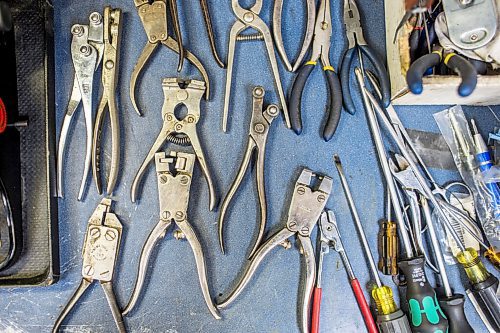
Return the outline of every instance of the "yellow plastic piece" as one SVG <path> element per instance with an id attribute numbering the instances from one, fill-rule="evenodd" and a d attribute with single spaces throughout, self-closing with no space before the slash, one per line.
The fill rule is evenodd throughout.
<path id="1" fill-rule="evenodd" d="M 468 248 L 464 251 L 462 251 L 457 254 L 457 259 L 464 268 L 468 277 L 472 284 L 480 283 L 486 280 L 490 275 L 484 266 L 476 250 L 472 248 Z"/>
<path id="2" fill-rule="evenodd" d="M 315 61 L 309 61 L 304 65 L 310 65 L 314 66 L 318 63 Z"/>
<path id="3" fill-rule="evenodd" d="M 386 285 L 381 287 L 377 287 L 372 290 L 372 297 L 374 298 L 377 308 L 378 314 L 383 315 L 387 315 L 396 312 L 398 308 L 394 300 L 393 293 L 392 289 Z"/>
<path id="4" fill-rule="evenodd" d="M 333 66 L 327 66 L 323 67 L 323 70 L 326 71 L 330 71 L 335 72 L 335 70 Z"/>
<path id="5" fill-rule="evenodd" d="M 455 53 L 451 53 L 447 55 L 446 56 L 444 60 L 444 64 L 447 65 L 449 61 L 452 57 L 456 55 Z"/>

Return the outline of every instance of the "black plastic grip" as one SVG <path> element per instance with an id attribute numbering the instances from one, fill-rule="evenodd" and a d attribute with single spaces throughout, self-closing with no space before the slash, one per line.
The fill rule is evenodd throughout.
<path id="1" fill-rule="evenodd" d="M 324 71 L 325 73 L 329 91 L 329 103 L 327 107 L 329 111 L 328 114 L 323 133 L 323 138 L 326 142 L 330 141 L 334 134 L 338 126 L 340 120 L 342 107 L 342 92 L 340 83 L 339 79 L 337 75 L 333 70 L 328 69 Z"/>
<path id="2" fill-rule="evenodd" d="M 468 61 L 460 55 L 452 54 L 454 55 L 449 55 L 449 60 L 444 64 L 451 69 L 460 76 L 462 80 L 458 88 L 458 92 L 460 96 L 465 97 L 469 96 L 475 90 L 477 83 L 477 72 L 474 66 Z"/>
<path id="3" fill-rule="evenodd" d="M 298 135 L 300 135 L 302 131 L 301 108 L 301 104 L 302 96 L 306 82 L 311 73 L 314 68 L 315 63 L 306 63 L 298 72 L 292 87 L 289 103 L 288 107 L 289 107 L 290 118 L 291 126 L 294 132 Z"/>
<path id="4" fill-rule="evenodd" d="M 346 111 L 351 114 L 355 114 L 355 105 L 351 96 L 350 90 L 350 86 L 351 66 L 355 49 L 356 48 L 354 48 L 347 50 L 343 58 L 340 71 L 340 80 L 343 100 L 343 104 Z"/>
<path id="5" fill-rule="evenodd" d="M 413 332 L 426 333 L 447 332 L 448 328 L 448 321 L 439 304 L 435 291 L 430 284 L 426 276 L 424 267 L 425 261 L 423 257 L 403 260 L 398 263 L 399 268 L 401 269 L 406 279 L 407 283 L 406 300 L 408 304 L 410 324 Z"/>
<path id="6" fill-rule="evenodd" d="M 425 55 L 414 61 L 407 72 L 406 77 L 407 84 L 410 91 L 415 94 L 421 94 L 423 90 L 423 83 L 422 79 L 424 74 L 429 68 L 434 67 L 440 63 L 441 59 L 440 54 L 435 53 L 431 53 Z"/>
<path id="7" fill-rule="evenodd" d="M 439 303 L 443 311 L 447 317 L 449 324 L 449 328 L 448 333 L 474 333 L 473 329 L 468 322 L 464 310 L 464 304 L 465 300 L 463 295 L 459 294 L 455 294 L 450 297 L 443 297 L 439 299 Z"/>
<path id="8" fill-rule="evenodd" d="M 381 99 L 384 107 L 388 107 L 391 101 L 391 88 L 390 81 L 386 67 L 384 63 L 373 49 L 366 45 L 359 45 L 360 48 L 363 54 L 365 54 L 373 65 L 379 81 L 382 94 L 382 98 Z"/>
<path id="9" fill-rule="evenodd" d="M 476 308 L 476 311 L 481 314 L 495 332 L 500 331 L 500 300 L 497 295 L 497 291 L 499 286 L 499 280 L 491 274 L 485 281 L 472 285 L 470 289 L 466 291 L 470 299 L 475 301 L 473 303 Z"/>

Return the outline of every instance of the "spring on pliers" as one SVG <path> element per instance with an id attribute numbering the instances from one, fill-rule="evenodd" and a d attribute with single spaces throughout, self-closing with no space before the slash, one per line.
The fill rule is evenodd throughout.
<path id="1" fill-rule="evenodd" d="M 191 141 L 189 137 L 186 135 L 173 134 L 169 134 L 167 137 L 167 140 L 174 144 L 181 146 L 189 146 L 191 145 Z"/>

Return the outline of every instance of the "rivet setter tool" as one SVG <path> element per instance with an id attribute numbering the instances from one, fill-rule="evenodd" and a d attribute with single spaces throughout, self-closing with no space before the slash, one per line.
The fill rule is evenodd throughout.
<path id="1" fill-rule="evenodd" d="M 236 287 L 225 300 L 216 306 L 220 309 L 228 307 L 241 293 L 250 281 L 259 266 L 267 254 L 279 244 L 287 248 L 291 247 L 290 242 L 288 238 L 295 235 L 300 243 L 301 252 L 304 257 L 304 262 L 306 276 L 300 299 L 300 319 L 301 331 L 305 333 L 309 332 L 310 305 L 314 285 L 316 278 L 316 264 L 314 251 L 310 237 L 313 230 L 316 225 L 330 195 L 332 188 L 332 179 L 327 176 L 320 176 L 307 169 L 303 169 L 295 185 L 288 214 L 286 226 L 271 237 L 259 247 L 250 261 L 243 278 L 239 282 Z"/>
<path id="2" fill-rule="evenodd" d="M 276 48 L 284 64 L 288 71 L 295 72 L 301 64 L 306 54 L 313 39 L 315 23 L 316 7 L 316 0 L 306 0 L 307 12 L 307 17 L 306 28 L 301 49 L 293 65 L 293 67 L 286 53 L 283 41 L 282 30 L 282 26 L 283 8 L 284 0 L 275 0 L 273 12 L 273 33 L 276 44 Z"/>
<path id="3" fill-rule="evenodd" d="M 312 46 L 312 52 L 310 60 L 304 64 L 297 74 L 293 84 L 289 101 L 290 119 L 292 127 L 296 134 L 302 133 L 301 106 L 301 102 L 304 89 L 307 81 L 319 58 L 321 61 L 328 85 L 329 102 L 328 109 L 328 116 L 323 133 L 323 139 L 327 141 L 331 140 L 337 128 L 340 119 L 342 107 L 342 96 L 341 85 L 333 67 L 330 62 L 329 56 L 331 43 L 332 29 L 332 24 L 330 0 L 321 0 L 316 20 L 314 31 L 314 38 Z"/>
<path id="4" fill-rule="evenodd" d="M 154 159 L 155 154 L 162 146 L 166 141 L 183 146 L 192 146 L 208 185 L 209 191 L 209 204 L 210 210 L 214 210 L 216 203 L 216 196 L 215 189 L 203 150 L 197 132 L 197 125 L 200 119 L 201 108 L 200 104 L 206 88 L 205 82 L 194 80 L 183 80 L 175 78 L 165 78 L 162 84 L 165 98 L 162 110 L 162 116 L 163 126 L 157 138 L 139 169 L 134 179 L 131 189 L 131 201 L 136 202 L 138 187 L 149 163 Z M 174 112 L 179 105 L 183 105 L 187 108 L 187 113 L 184 118 L 178 119 Z"/>
<path id="5" fill-rule="evenodd" d="M 94 127 L 92 150 L 92 170 L 98 193 L 102 195 L 101 166 L 101 156 L 102 154 L 101 141 L 104 123 L 104 118 L 107 110 L 110 118 L 111 138 L 111 154 L 110 169 L 107 184 L 107 193 L 112 194 L 116 184 L 120 167 L 120 127 L 118 109 L 116 103 L 116 91 L 118 79 L 120 51 L 121 33 L 123 23 L 121 9 L 113 9 L 109 6 L 104 8 L 104 46 L 103 57 L 102 82 L 103 90 L 97 111 L 96 120 Z"/>
<path id="6" fill-rule="evenodd" d="M 270 105 L 263 111 L 263 106 L 265 91 L 263 87 L 258 86 L 253 89 L 253 106 L 247 148 L 237 174 L 222 204 L 218 222 L 219 232 L 219 241 L 222 252 L 225 253 L 223 231 L 224 221 L 230 204 L 241 183 L 246 172 L 249 168 L 252 156 L 255 156 L 256 171 L 255 169 L 257 189 L 260 209 L 260 222 L 258 235 L 251 252 L 249 256 L 251 257 L 262 241 L 267 219 L 267 206 L 265 188 L 264 169 L 267 138 L 272 123 L 279 114 L 279 108 L 275 105 Z"/>
<path id="7" fill-rule="evenodd" d="M 94 281 L 98 281 L 104 291 L 107 300 L 111 310 L 115 322 L 119 332 L 124 333 L 126 330 L 120 309 L 113 291 L 112 283 L 114 275 L 114 269 L 118 258 L 122 232 L 122 225 L 116 215 L 111 212 L 112 199 L 104 198 L 96 208 L 89 220 L 85 237 L 83 251 L 82 281 L 66 305 L 57 319 L 52 330 L 53 333 L 58 331 L 65 318 L 70 312 L 87 289 Z"/>
<path id="8" fill-rule="evenodd" d="M 134 0 L 135 6 L 147 36 L 148 40 L 133 70 L 130 83 L 129 92 L 132 104 L 137 113 L 142 115 L 137 104 L 135 94 L 135 89 L 137 82 L 142 70 L 158 46 L 162 44 L 173 51 L 179 54 L 179 59 L 177 71 L 181 71 L 183 66 L 184 58 L 188 60 L 198 69 L 207 85 L 206 92 L 206 98 L 208 99 L 210 95 L 210 86 L 207 71 L 197 57 L 183 47 L 176 0 L 168 0 L 168 3 L 175 33 L 177 40 L 168 34 L 167 7 L 167 0 L 159 0 L 151 2 L 148 0 Z"/>
<path id="9" fill-rule="evenodd" d="M 213 316 L 217 319 L 221 318 L 211 298 L 207 280 L 206 265 L 201 244 L 187 217 L 193 171 L 196 158 L 194 154 L 172 151 L 168 155 L 164 152 L 155 153 L 156 170 L 158 185 L 158 190 L 160 206 L 160 220 L 149 235 L 141 253 L 138 271 L 134 289 L 129 301 L 123 312 L 124 315 L 128 314 L 134 307 L 138 300 L 145 281 L 149 259 L 154 248 L 159 239 L 164 237 L 170 226 L 174 223 L 180 229 L 173 232 L 176 239 L 187 239 L 193 251 L 200 284 L 206 304 Z"/>
<path id="10" fill-rule="evenodd" d="M 285 119 L 286 125 L 290 129 L 290 122 L 288 110 L 280 76 L 272 36 L 269 28 L 259 15 L 263 4 L 263 0 L 256 0 L 252 7 L 249 9 L 242 8 L 239 4 L 239 0 L 231 0 L 232 9 L 237 19 L 232 26 L 230 33 L 228 51 L 226 81 L 222 127 L 224 132 L 227 132 L 227 125 L 231 92 L 233 68 L 236 43 L 238 41 L 243 41 L 264 40 L 268 56 L 272 70 L 276 87 Z M 256 30 L 258 34 L 249 34 L 245 35 L 240 33 L 250 28 Z"/>
<path id="11" fill-rule="evenodd" d="M 92 12 L 89 18 L 89 24 L 85 25 L 81 24 L 76 24 L 72 26 L 71 31 L 72 35 L 71 50 L 71 54 L 74 71 L 74 81 L 71 95 L 62 124 L 58 145 L 57 158 L 57 193 L 58 197 L 63 197 L 63 181 L 64 155 L 70 127 L 74 115 L 80 104 L 82 104 L 85 119 L 86 131 L 86 150 L 83 174 L 78 196 L 78 200 L 82 200 L 86 186 L 91 163 L 92 146 L 93 138 L 93 110 L 92 106 L 93 86 L 94 75 L 102 60 L 104 47 L 103 33 L 104 33 L 103 19 L 101 14 L 97 12 Z"/>

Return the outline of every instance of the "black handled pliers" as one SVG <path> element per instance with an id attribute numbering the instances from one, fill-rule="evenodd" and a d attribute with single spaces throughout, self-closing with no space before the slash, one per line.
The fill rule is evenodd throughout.
<path id="1" fill-rule="evenodd" d="M 458 94 L 463 97 L 467 97 L 474 91 L 477 84 L 477 78 L 478 74 L 474 66 L 464 58 L 451 50 L 445 50 L 439 46 L 434 48 L 433 52 L 423 56 L 414 61 L 407 72 L 406 77 L 408 87 L 411 92 L 415 94 L 421 94 L 423 90 L 423 76 L 428 69 L 438 65 L 442 62 L 449 68 L 459 75 L 462 80 L 458 88 Z"/>
<path id="2" fill-rule="evenodd" d="M 330 63 L 329 56 L 332 32 L 332 22 L 331 15 L 330 0 L 321 0 L 315 24 L 314 35 L 311 60 L 305 63 L 299 71 L 292 87 L 289 104 L 291 126 L 296 134 L 302 133 L 301 106 L 301 102 L 302 96 L 306 82 L 318 60 L 321 60 L 328 84 L 329 94 L 329 107 L 328 118 L 323 133 L 323 137 L 325 141 L 329 141 L 333 136 L 339 123 L 342 106 L 342 94 L 339 79 Z"/>
<path id="3" fill-rule="evenodd" d="M 360 19 L 359 11 L 354 0 L 344 0 L 344 24 L 346 28 L 346 34 L 348 41 L 348 48 L 343 57 L 340 74 L 340 78 L 342 90 L 344 107 L 350 114 L 355 114 L 355 107 L 350 90 L 350 83 L 351 67 L 355 52 L 358 51 L 360 56 L 363 54 L 368 58 L 374 67 L 381 89 L 383 106 L 387 107 L 390 103 L 391 95 L 390 86 L 390 82 L 386 68 L 384 64 L 377 54 L 365 41 Z M 362 59 L 359 60 L 362 64 Z"/>

